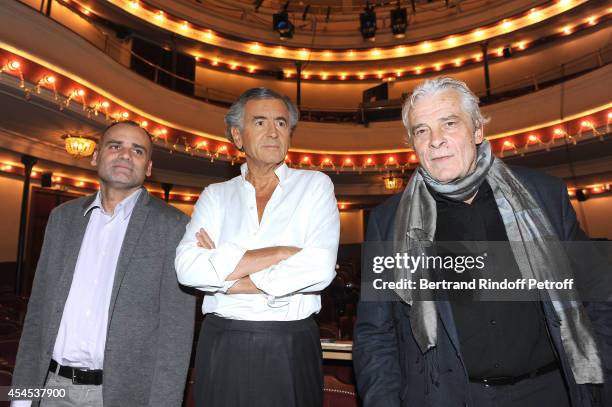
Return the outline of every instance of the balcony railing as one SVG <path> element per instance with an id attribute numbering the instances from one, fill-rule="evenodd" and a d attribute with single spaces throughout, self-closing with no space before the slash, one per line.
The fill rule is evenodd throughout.
<path id="1" fill-rule="evenodd" d="M 119 40 L 115 31 L 108 32 L 94 24 L 90 25 L 96 29 L 84 35 L 79 34 L 100 50 L 127 68 L 133 70 L 132 62 L 136 61 L 147 66 L 152 75 L 144 75 L 154 82 L 172 88 L 168 83 L 160 80 L 161 76 L 172 79 L 171 84 L 181 83 L 188 84 L 190 91 L 187 95 L 211 104 L 227 107 L 238 98 L 238 95 L 216 88 L 205 86 L 192 79 L 181 76 L 150 61 L 133 51 L 129 40 Z M 483 105 L 492 104 L 534 92 L 580 76 L 609 64 L 612 60 L 612 45 L 608 45 L 593 52 L 588 53 L 557 66 L 499 85 L 491 87 L 489 97 L 483 91 L 478 95 Z M 406 93 L 400 98 L 366 104 L 359 103 L 356 108 L 336 108 L 309 106 L 301 106 L 301 120 L 314 122 L 364 124 L 377 121 L 393 121 L 401 119 L 401 109 L 403 102 L 410 94 Z M 52 13 L 50 17 L 67 28 L 72 29 L 67 18 L 55 17 Z"/>

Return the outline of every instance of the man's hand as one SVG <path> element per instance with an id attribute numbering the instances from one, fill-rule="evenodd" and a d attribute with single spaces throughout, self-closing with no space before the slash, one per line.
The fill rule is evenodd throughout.
<path id="1" fill-rule="evenodd" d="M 215 249 L 215 245 L 214 243 L 207 233 L 203 228 L 200 228 L 198 232 L 196 233 L 196 237 L 198 242 L 197 244 L 198 246 L 207 249 L 211 249 L 209 250 Z"/>
<path id="2" fill-rule="evenodd" d="M 262 294 L 263 292 L 256 287 L 248 275 L 245 277 L 241 278 L 234 283 L 234 285 L 227 290 L 227 294 Z"/>

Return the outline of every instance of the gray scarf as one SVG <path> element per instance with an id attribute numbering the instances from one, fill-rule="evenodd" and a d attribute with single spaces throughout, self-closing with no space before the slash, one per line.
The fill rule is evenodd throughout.
<path id="1" fill-rule="evenodd" d="M 476 168 L 471 174 L 462 179 L 445 184 L 438 183 L 421 167 L 415 171 L 403 193 L 395 219 L 394 252 L 418 256 L 428 251 L 434 240 L 437 219 L 436 204 L 426 185 L 445 197 L 463 201 L 474 196 L 485 179 L 491 187 L 510 242 L 522 242 L 522 245 L 512 244 L 512 251 L 522 277 L 543 280 L 561 280 L 572 276 L 570 264 L 548 218 L 528 191 L 501 160 L 496 159 L 491 152 L 490 144 L 485 139 L 477 148 Z M 560 322 L 561 340 L 572 370 L 576 383 L 603 383 L 603 371 L 591 324 L 580 302 L 557 300 L 558 295 L 551 289 L 548 293 Z M 403 301 L 410 305 L 410 317 L 413 334 L 421 350 L 424 354 L 437 345 L 438 320 L 435 302 L 429 293 L 397 289 L 397 293 Z M 429 271 L 420 269 L 413 275 L 406 269 L 395 269 L 396 282 L 402 279 L 415 279 Z"/>

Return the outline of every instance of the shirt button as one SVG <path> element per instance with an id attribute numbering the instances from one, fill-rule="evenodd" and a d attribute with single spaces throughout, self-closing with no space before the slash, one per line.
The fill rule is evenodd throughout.
<path id="1" fill-rule="evenodd" d="M 490 324 L 492 325 L 496 325 L 497 321 L 496 323 L 496 320 L 492 319 L 491 321 L 490 319 Z"/>
<path id="2" fill-rule="evenodd" d="M 499 368 L 500 367 L 500 363 L 495 363 L 494 366 L 495 368 Z"/>

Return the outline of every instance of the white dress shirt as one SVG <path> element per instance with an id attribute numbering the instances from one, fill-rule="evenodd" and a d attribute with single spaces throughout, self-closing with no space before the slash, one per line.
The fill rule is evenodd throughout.
<path id="1" fill-rule="evenodd" d="M 242 164 L 241 175 L 225 182 L 210 185 L 201 194 L 196 204 L 185 234 L 177 249 L 175 264 L 179 282 L 184 285 L 195 287 L 206 292 L 202 308 L 203 313 L 213 313 L 226 318 L 242 320 L 270 320 L 283 321 L 303 319 L 321 310 L 320 292 L 334 279 L 339 236 L 339 214 L 331 180 L 323 172 L 291 169 L 282 163 L 275 171 L 279 181 L 265 209 L 260 224 L 258 218 L 255 188 L 246 180 L 247 164 Z M 226 281 L 246 251 L 273 246 L 296 246 L 303 250 L 277 264 L 250 275 L 252 282 L 265 294 L 226 294 L 235 281 Z M 199 247 L 195 235 L 200 228 L 204 228 L 217 247 L 211 250 Z"/>
<path id="2" fill-rule="evenodd" d="M 63 312 L 53 352 L 53 358 L 61 365 L 92 369 L 102 369 L 107 331 L 108 314 L 116 267 L 126 230 L 134 207 L 141 191 L 141 188 L 117 204 L 112 215 L 106 214 L 102 207 L 99 191 L 93 203 L 83 212 L 85 217 L 90 210 L 91 213 L 78 256 L 71 286 Z"/>

